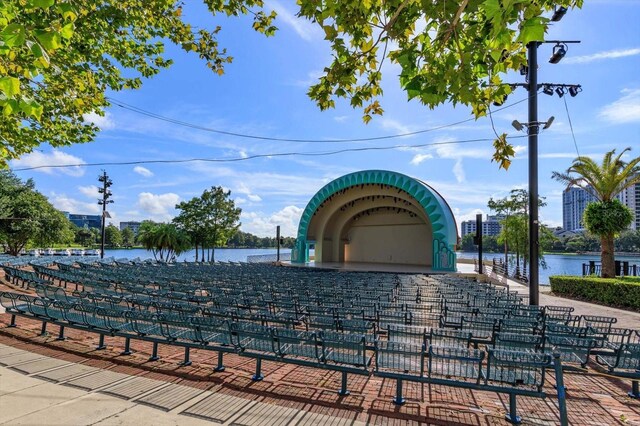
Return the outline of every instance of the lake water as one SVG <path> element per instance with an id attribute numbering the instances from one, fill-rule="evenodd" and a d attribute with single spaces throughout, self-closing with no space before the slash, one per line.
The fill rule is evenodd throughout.
<path id="1" fill-rule="evenodd" d="M 547 269 L 539 268 L 540 284 L 549 284 L 549 275 L 581 275 L 582 271 L 582 264 L 587 263 L 591 260 L 599 262 L 601 257 L 592 255 L 578 255 L 546 254 L 545 258 L 547 265 Z M 215 261 L 247 261 L 247 256 L 260 255 L 275 255 L 277 250 L 274 248 L 270 249 L 215 249 Z M 120 249 L 116 250 L 105 250 L 105 256 L 110 256 L 116 258 L 126 258 L 130 259 L 137 258 L 145 259 L 153 257 L 151 252 L 141 249 Z M 195 258 L 195 251 L 191 250 L 179 256 L 177 261 L 193 261 Z M 618 256 L 616 260 L 628 261 L 632 264 L 636 264 L 640 265 L 640 257 L 634 256 Z M 457 252 L 458 258 L 475 258 L 477 255 L 471 252 Z M 501 258 L 504 257 L 497 253 L 485 254 L 485 259 Z M 290 249 L 281 249 L 281 253 L 288 253 Z"/>

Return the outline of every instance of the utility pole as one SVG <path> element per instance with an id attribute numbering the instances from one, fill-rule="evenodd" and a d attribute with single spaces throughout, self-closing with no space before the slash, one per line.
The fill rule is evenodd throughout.
<path id="1" fill-rule="evenodd" d="M 104 257 L 104 249 L 106 229 L 105 225 L 106 217 L 110 217 L 106 209 L 107 204 L 115 202 L 113 200 L 109 200 L 112 194 L 108 188 L 112 185 L 112 181 L 109 178 L 106 172 L 103 169 L 103 174 L 99 176 L 98 180 L 102 183 L 102 188 L 98 188 L 98 192 L 102 194 L 102 199 L 98 199 L 98 204 L 102 206 L 101 236 L 101 243 L 100 258 L 103 259 Z"/>
<path id="2" fill-rule="evenodd" d="M 537 56 L 538 42 L 530 42 L 527 47 L 528 51 L 528 119 L 529 123 L 528 130 L 528 162 L 529 174 L 528 178 L 530 215 L 529 213 L 529 256 L 530 261 L 529 286 L 529 299 L 530 305 L 539 305 L 539 265 L 538 261 L 539 251 L 538 188 L 538 134 L 539 130 L 537 94 L 538 93 L 537 72 L 538 67 Z"/>
<path id="3" fill-rule="evenodd" d="M 528 176 L 529 196 L 528 200 L 529 208 L 529 299 L 530 305 L 539 305 L 539 200 L 538 177 L 538 136 L 541 124 L 543 129 L 549 128 L 554 119 L 553 115 L 545 122 L 538 121 L 538 90 L 543 87 L 543 93 L 552 96 L 557 93 L 561 98 L 568 92 L 573 98 L 582 90 L 580 85 L 548 83 L 538 84 L 538 65 L 537 50 L 540 45 L 546 43 L 555 44 L 549 63 L 557 64 L 567 53 L 567 43 L 580 43 L 580 41 L 571 41 L 550 40 L 530 42 L 527 46 L 527 83 L 510 84 L 514 87 L 524 87 L 528 92 L 528 122 L 522 124 L 515 119 L 512 123 L 513 127 L 519 131 L 526 129 L 528 136 Z"/>
<path id="4" fill-rule="evenodd" d="M 280 230 L 281 229 L 279 225 L 278 225 L 276 229 L 277 250 L 277 262 L 281 261 L 280 260 L 280 247 L 281 243 Z"/>
<path id="5" fill-rule="evenodd" d="M 482 214 L 476 214 L 476 234 L 474 238 L 474 244 L 478 245 L 478 273 L 482 275 L 484 271 L 483 268 L 483 253 L 482 246 L 483 242 L 482 223 Z"/>

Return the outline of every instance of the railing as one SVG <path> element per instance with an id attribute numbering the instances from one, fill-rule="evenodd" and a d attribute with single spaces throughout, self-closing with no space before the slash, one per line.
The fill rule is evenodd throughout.
<path id="1" fill-rule="evenodd" d="M 270 263 L 278 261 L 277 254 L 268 254 L 264 255 L 253 255 L 247 256 L 247 263 Z M 291 261 L 291 251 L 286 252 L 280 252 L 280 261 Z"/>
<path id="2" fill-rule="evenodd" d="M 494 258 L 492 261 L 492 273 L 516 280 L 524 283 L 528 283 L 528 277 L 525 271 L 521 270 L 519 266 L 517 266 L 510 272 L 508 263 L 505 263 L 502 258 Z"/>
<path id="3" fill-rule="evenodd" d="M 627 261 L 621 261 L 615 260 L 615 276 L 639 276 L 640 266 L 636 264 L 631 264 Z M 585 276 L 595 275 L 596 276 L 601 276 L 602 266 L 600 262 L 590 261 L 587 263 L 582 263 L 582 275 Z"/>

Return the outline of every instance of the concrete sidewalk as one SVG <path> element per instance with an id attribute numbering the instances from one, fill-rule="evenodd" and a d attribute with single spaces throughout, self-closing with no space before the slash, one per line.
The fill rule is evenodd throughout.
<path id="1" fill-rule="evenodd" d="M 182 425 L 193 426 L 216 424 L 256 426 L 289 425 L 361 425 L 359 422 L 242 398 L 220 392 L 217 388 L 205 390 L 138 376 L 133 376 L 93 367 L 64 361 L 0 344 L 0 425 L 88 425 L 113 426 L 117 425 L 158 426 Z"/>

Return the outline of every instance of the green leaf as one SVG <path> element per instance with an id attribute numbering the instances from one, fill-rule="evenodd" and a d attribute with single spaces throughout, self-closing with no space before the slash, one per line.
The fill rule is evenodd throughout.
<path id="1" fill-rule="evenodd" d="M 77 12 L 75 8 L 70 4 L 66 3 L 62 3 L 62 4 L 57 5 L 57 9 L 62 15 L 65 20 L 69 20 L 74 21 L 77 19 Z"/>
<path id="2" fill-rule="evenodd" d="M 66 39 L 70 39 L 73 35 L 75 26 L 71 22 L 65 25 L 64 25 L 60 31 L 60 35 L 64 38 Z"/>
<path id="3" fill-rule="evenodd" d="M 11 47 L 21 46 L 25 41 L 26 36 L 24 27 L 22 25 L 15 23 L 7 25 L 4 30 L 0 34 L 0 38 L 4 43 L 5 46 L 10 48 Z"/>
<path id="4" fill-rule="evenodd" d="M 7 95 L 9 97 L 13 97 L 20 93 L 20 82 L 18 78 L 7 76 L 3 77 L 0 77 L 0 91 Z"/>
<path id="5" fill-rule="evenodd" d="M 36 7 L 44 9 L 48 9 L 49 8 L 53 5 L 55 1 L 53 0 L 28 0 L 28 5 L 32 8 Z"/>
<path id="6" fill-rule="evenodd" d="M 51 51 L 57 49 L 61 46 L 60 41 L 60 34 L 50 31 L 35 30 L 35 36 L 44 48 Z"/>
<path id="7" fill-rule="evenodd" d="M 526 44 L 532 41 L 540 41 L 544 40 L 544 36 L 546 28 L 545 22 L 549 21 L 545 18 L 539 17 L 535 17 L 525 21 L 522 25 L 518 40 L 524 44 Z"/>

